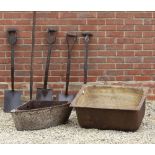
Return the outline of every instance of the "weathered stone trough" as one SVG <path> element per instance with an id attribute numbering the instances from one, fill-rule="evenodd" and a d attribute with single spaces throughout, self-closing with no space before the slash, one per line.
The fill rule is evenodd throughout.
<path id="1" fill-rule="evenodd" d="M 69 107 L 70 103 L 66 102 L 54 101 L 39 101 L 33 100 L 28 102 L 14 110 L 11 111 L 12 116 L 17 130 L 35 130 L 47 128 L 63 124 L 67 122 L 69 117 L 71 113 L 72 108 Z"/>
<path id="2" fill-rule="evenodd" d="M 145 111 L 145 107 L 146 91 L 142 89 L 117 86 L 110 86 L 100 85 L 96 84 L 98 85 L 87 85 L 83 86 L 77 95 L 74 99 L 71 104 L 71 107 L 74 107 L 76 110 L 78 121 L 81 127 L 88 128 L 106 129 L 117 130 L 134 131 L 138 129 L 141 123 L 144 116 Z"/>

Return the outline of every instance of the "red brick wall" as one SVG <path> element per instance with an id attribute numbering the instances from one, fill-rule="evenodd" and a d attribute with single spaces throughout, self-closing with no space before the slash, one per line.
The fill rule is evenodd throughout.
<path id="1" fill-rule="evenodd" d="M 44 72 L 43 67 L 45 60 L 46 53 L 48 48 L 46 40 L 46 36 L 47 28 L 53 26 L 58 29 L 57 41 L 53 49 L 51 61 L 49 83 L 49 87 L 53 88 L 55 93 L 64 90 L 65 75 L 66 69 L 66 64 L 67 48 L 65 40 L 65 34 L 69 31 L 76 31 L 78 34 L 78 41 L 72 54 L 71 80 L 70 91 L 76 92 L 80 87 L 83 81 L 83 56 L 84 54 L 83 49 L 84 47 L 81 35 L 81 31 L 90 31 L 94 34 L 91 40 L 89 55 L 89 63 L 88 80 L 89 82 L 102 81 L 106 81 L 113 82 L 122 81 L 127 84 L 135 86 L 145 86 L 150 88 L 148 99 L 151 100 L 155 99 L 155 74 L 155 12 L 37 12 L 35 56 L 34 69 L 34 91 L 38 87 L 42 86 Z M 18 40 L 16 48 L 16 56 L 15 61 L 16 69 L 15 74 L 16 88 L 23 90 L 24 96 L 27 96 L 29 92 L 29 70 L 31 46 L 32 12 L 0 12 L 0 88 L 0 97 L 2 100 L 4 89 L 10 89 L 10 48 L 6 39 L 6 32 L 7 28 L 14 27 L 18 29 Z"/>

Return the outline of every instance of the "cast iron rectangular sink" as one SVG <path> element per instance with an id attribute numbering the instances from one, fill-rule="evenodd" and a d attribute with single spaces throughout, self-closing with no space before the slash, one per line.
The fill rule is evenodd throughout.
<path id="1" fill-rule="evenodd" d="M 141 123 L 144 116 L 145 111 L 145 107 L 146 91 L 142 89 L 126 87 L 116 86 L 111 86 L 101 85 L 95 84 L 97 85 L 87 85 L 83 86 L 72 102 L 70 106 L 75 108 L 76 110 L 78 121 L 80 126 L 86 128 L 108 129 L 115 130 L 134 131 L 138 129 Z"/>

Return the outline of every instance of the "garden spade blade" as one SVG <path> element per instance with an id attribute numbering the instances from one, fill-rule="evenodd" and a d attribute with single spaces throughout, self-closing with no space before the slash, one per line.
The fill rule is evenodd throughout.
<path id="1" fill-rule="evenodd" d="M 50 62 L 52 47 L 52 46 L 56 41 L 56 37 L 55 35 L 57 31 L 54 29 L 50 29 L 52 28 L 48 29 L 48 37 L 47 41 L 49 45 L 49 48 L 47 56 L 46 65 L 44 80 L 44 88 L 37 88 L 36 100 L 45 101 L 49 101 L 53 100 L 52 97 L 52 91 L 51 89 L 47 89 L 48 77 Z"/>
<path id="2" fill-rule="evenodd" d="M 9 112 L 14 109 L 15 109 L 21 105 L 22 104 L 21 99 L 21 95 L 22 95 L 21 91 L 18 91 L 6 90 L 4 96 L 4 112 Z"/>
<path id="3" fill-rule="evenodd" d="M 75 43 L 77 40 L 77 35 L 73 33 L 67 33 L 66 39 L 68 47 L 68 58 L 67 65 L 66 80 L 66 87 L 65 94 L 59 94 L 58 97 L 58 101 L 66 101 L 71 102 L 73 100 L 74 96 L 75 95 L 69 95 L 68 92 L 69 82 L 70 78 L 70 74 L 71 58 L 71 53 Z"/>
<path id="4" fill-rule="evenodd" d="M 14 88 L 14 47 L 16 43 L 17 39 L 16 31 L 17 32 L 15 29 L 9 29 L 8 32 L 8 41 L 11 46 L 11 84 L 12 90 L 6 90 L 4 93 L 4 112 L 9 112 L 14 109 L 15 109 L 22 104 L 21 99 L 21 93 L 22 95 L 21 91 L 15 91 Z"/>
<path id="5" fill-rule="evenodd" d="M 52 101 L 52 90 L 51 89 L 37 88 L 36 100 L 43 101 Z"/>
<path id="6" fill-rule="evenodd" d="M 74 95 L 71 95 L 59 94 L 58 99 L 60 101 L 68 101 L 70 104 L 74 98 Z"/>

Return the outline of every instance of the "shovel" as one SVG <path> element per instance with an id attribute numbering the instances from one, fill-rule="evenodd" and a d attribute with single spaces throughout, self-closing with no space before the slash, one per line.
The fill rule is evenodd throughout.
<path id="1" fill-rule="evenodd" d="M 68 53 L 67 69 L 66 76 L 66 87 L 65 94 L 59 94 L 58 97 L 58 101 L 66 101 L 71 102 L 73 100 L 74 96 L 75 95 L 69 95 L 68 92 L 69 83 L 70 77 L 70 73 L 71 57 L 71 53 L 75 43 L 77 40 L 77 35 L 72 33 L 67 33 L 66 40 L 67 41 Z"/>
<path id="2" fill-rule="evenodd" d="M 50 60 L 52 48 L 52 43 L 53 45 L 56 41 L 56 38 L 55 33 L 58 32 L 54 29 L 48 29 L 48 39 L 47 39 L 49 46 L 48 54 L 47 55 L 46 66 L 44 78 L 44 87 L 42 88 L 37 88 L 36 100 L 43 101 L 51 101 L 52 99 L 52 91 L 51 89 L 47 89 L 48 76 L 49 70 Z"/>
<path id="3" fill-rule="evenodd" d="M 14 47 L 16 43 L 17 39 L 17 33 L 16 29 L 8 29 L 7 34 L 8 32 L 8 41 L 11 47 L 11 86 L 12 90 L 6 90 L 4 93 L 4 112 L 9 112 L 14 109 L 15 109 L 22 104 L 21 100 L 21 96 L 22 92 L 20 91 L 15 91 L 14 88 Z"/>
<path id="4" fill-rule="evenodd" d="M 82 35 L 84 38 L 85 50 L 84 63 L 84 84 L 88 83 L 87 82 L 88 67 L 88 44 L 90 40 L 90 37 L 93 36 L 90 32 L 83 32 Z"/>

